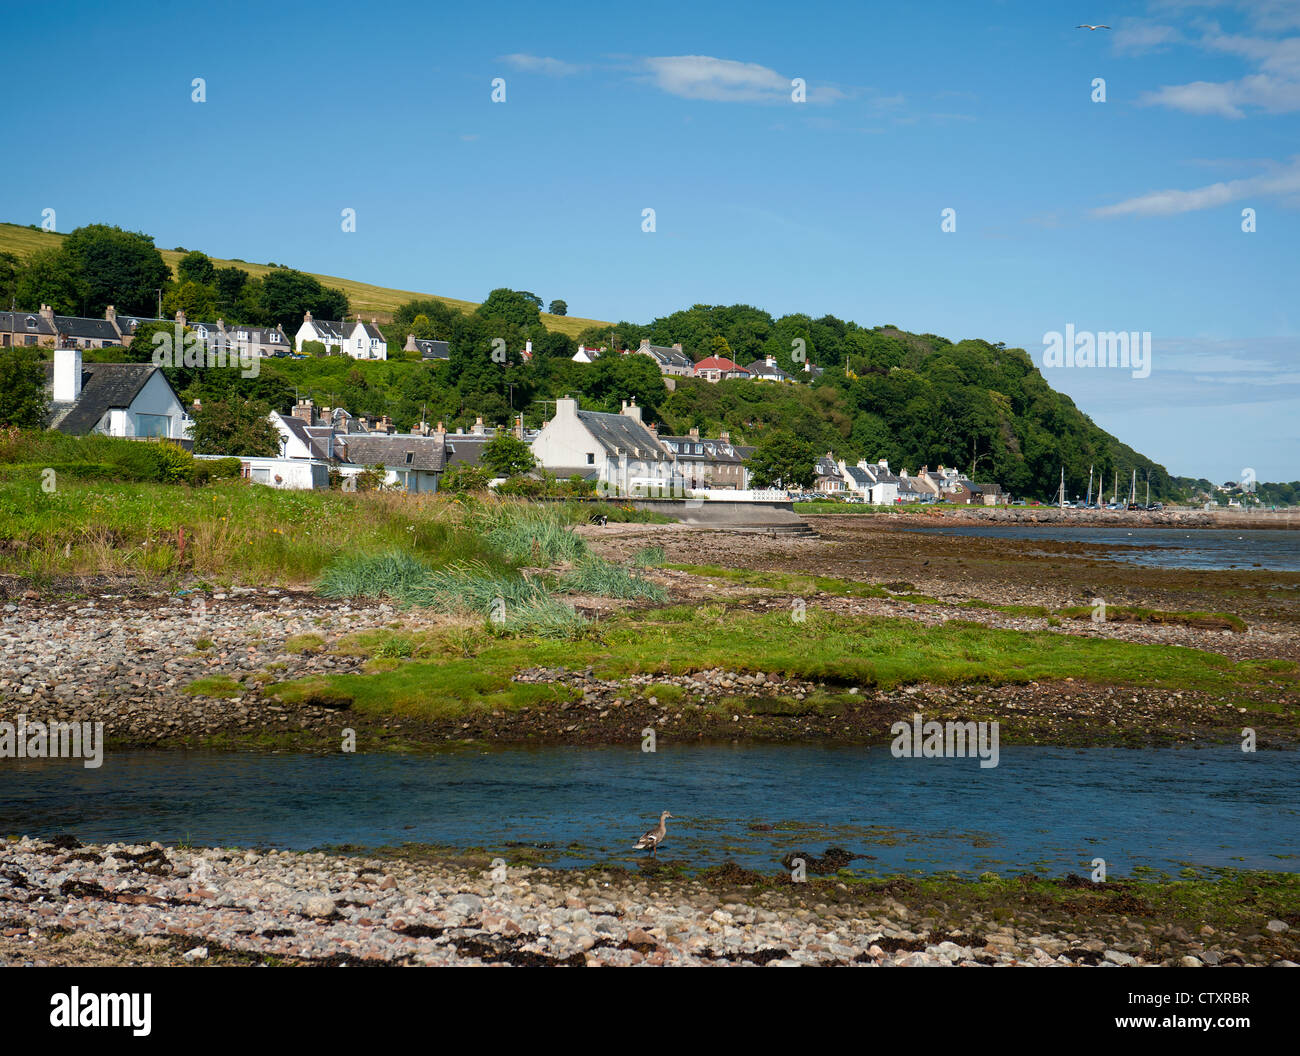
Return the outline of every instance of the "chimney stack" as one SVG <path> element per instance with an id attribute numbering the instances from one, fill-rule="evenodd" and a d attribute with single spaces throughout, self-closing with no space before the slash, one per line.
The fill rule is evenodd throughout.
<path id="1" fill-rule="evenodd" d="M 292 411 L 292 416 L 304 422 L 309 425 L 315 424 L 315 408 L 312 400 L 305 398 L 300 398 Z"/>
<path id="2" fill-rule="evenodd" d="M 54 356 L 53 401 L 61 403 L 71 403 L 77 399 L 81 391 L 82 373 L 82 351 L 78 348 L 55 349 Z"/>
<path id="3" fill-rule="evenodd" d="M 471 430 L 472 435 L 481 436 L 485 435 L 486 432 L 482 416 L 477 416 L 474 424 Z"/>

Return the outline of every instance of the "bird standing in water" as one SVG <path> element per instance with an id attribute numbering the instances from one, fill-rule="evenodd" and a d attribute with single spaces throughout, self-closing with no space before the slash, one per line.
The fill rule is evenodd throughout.
<path id="1" fill-rule="evenodd" d="M 653 857 L 657 848 L 666 838 L 666 819 L 673 817 L 669 812 L 665 811 L 661 814 L 658 825 L 644 834 L 635 845 L 633 849 L 649 849 Z"/>

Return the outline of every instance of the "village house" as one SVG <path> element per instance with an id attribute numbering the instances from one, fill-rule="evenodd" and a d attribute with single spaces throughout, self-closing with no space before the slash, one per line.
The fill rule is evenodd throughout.
<path id="1" fill-rule="evenodd" d="M 777 365 L 776 359 L 772 356 L 767 356 L 763 359 L 755 360 L 745 368 L 754 381 L 769 381 L 779 383 L 794 383 L 796 379 Z"/>
<path id="2" fill-rule="evenodd" d="M 681 343 L 676 343 L 671 346 L 663 346 L 651 345 L 649 338 L 641 339 L 639 347 L 632 353 L 648 356 L 655 361 L 662 375 L 688 377 L 693 375 L 695 366 L 689 355 L 684 352 Z"/>
<path id="3" fill-rule="evenodd" d="M 674 462 L 653 433 L 642 423 L 640 406 L 624 401 L 621 414 L 579 410 L 577 398 L 565 397 L 557 400 L 555 416 L 543 425 L 532 444 L 532 452 L 542 467 L 560 477 L 578 476 L 597 480 L 599 488 L 607 494 L 620 496 L 651 493 L 671 487 Z"/>
<path id="4" fill-rule="evenodd" d="M 841 474 L 839 465 L 832 452 L 827 452 L 825 456 L 818 459 L 814 467 L 814 490 L 822 494 L 842 496 L 848 492 L 848 483 Z"/>
<path id="5" fill-rule="evenodd" d="M 723 430 L 717 439 L 701 437 L 698 427 L 692 427 L 686 436 L 659 435 L 652 424 L 649 430 L 673 457 L 676 464 L 674 476 L 687 489 L 720 489 L 747 490 L 749 486 L 749 472 L 745 464 L 746 459 L 731 442 L 729 433 Z"/>
<path id="6" fill-rule="evenodd" d="M 413 333 L 408 335 L 404 350 L 408 353 L 419 353 L 421 360 L 428 361 L 449 360 L 450 356 L 449 342 L 430 339 L 417 339 Z"/>
<path id="7" fill-rule="evenodd" d="M 726 357 L 709 356 L 694 365 L 694 376 L 711 383 L 716 383 L 722 380 L 735 379 L 746 379 L 750 378 L 750 372 Z"/>
<path id="8" fill-rule="evenodd" d="M 53 363 L 47 366 L 47 383 L 51 397 L 48 427 L 73 435 L 99 433 L 120 437 L 186 439 L 192 423 L 175 391 L 160 368 L 148 363 L 83 363 L 81 348 L 55 349 Z"/>
<path id="9" fill-rule="evenodd" d="M 590 364 L 606 352 L 605 348 L 588 348 L 580 344 L 577 350 L 571 358 L 572 361 L 585 364 Z"/>
<path id="10" fill-rule="evenodd" d="M 346 354 L 355 359 L 387 360 L 387 342 L 374 319 L 367 323 L 360 320 L 344 321 L 315 320 L 310 312 L 306 312 L 302 323 L 295 336 L 293 349 L 301 355 L 305 341 L 321 342 L 329 355 Z"/>
<path id="11" fill-rule="evenodd" d="M 229 346 L 234 346 L 234 353 L 239 354 L 246 351 L 257 357 L 283 357 L 292 354 L 293 348 L 291 340 L 278 324 L 274 327 L 256 326 L 245 324 L 232 324 L 228 326 L 220 318 L 214 323 L 187 323 L 184 312 L 177 312 L 177 322 L 183 326 L 187 325 L 202 337 L 206 345 L 218 340 Z"/>
<path id="12" fill-rule="evenodd" d="M 299 399 L 290 415 L 272 412 L 270 419 L 281 438 L 281 459 L 319 462 L 348 478 L 382 465 L 385 472 L 385 485 L 414 493 L 434 493 L 447 466 L 446 441 L 443 432 L 431 432 L 424 422 L 409 434 L 397 433 L 389 416 L 384 416 L 369 430 L 365 418 L 356 418 L 341 408 L 321 408 L 319 414 L 310 399 Z M 287 476 L 275 486 L 289 487 L 302 485 L 290 482 Z"/>
<path id="13" fill-rule="evenodd" d="M 56 343 L 57 335 L 52 318 L 47 318 L 44 311 L 46 306 L 42 306 L 42 310 L 38 312 L 22 312 L 14 311 L 0 312 L 0 347 L 22 346 L 31 347 L 52 347 Z"/>

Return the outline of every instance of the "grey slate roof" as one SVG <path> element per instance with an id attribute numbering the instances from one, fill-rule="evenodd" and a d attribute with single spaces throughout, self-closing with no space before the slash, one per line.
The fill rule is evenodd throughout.
<path id="1" fill-rule="evenodd" d="M 870 487 L 874 483 L 870 475 L 860 468 L 856 466 L 847 466 L 845 471 L 852 481 L 855 487 L 865 489 Z"/>
<path id="2" fill-rule="evenodd" d="M 62 432 L 73 435 L 83 435 L 90 432 L 111 408 L 127 408 L 159 368 L 151 364 L 106 363 L 102 364 L 84 364 L 82 372 L 82 388 L 77 400 L 71 403 L 55 403 L 51 405 L 50 425 Z M 46 364 L 46 379 L 52 382 L 53 364 Z"/>
<path id="3" fill-rule="evenodd" d="M 689 369 L 694 366 L 694 362 L 688 354 L 668 346 L 649 345 L 645 347 L 634 350 L 643 353 L 648 353 L 661 364 Z"/>
<path id="4" fill-rule="evenodd" d="M 674 453 L 679 461 L 703 461 L 740 463 L 746 460 L 732 444 L 719 438 L 704 438 L 688 436 L 662 435 L 658 438 Z M 696 453 L 694 449 L 697 444 L 704 449 L 702 453 Z"/>
<path id="5" fill-rule="evenodd" d="M 752 362 L 745 367 L 753 377 L 775 377 L 779 380 L 794 381 L 793 377 L 785 371 L 778 365 L 769 365 L 764 358 Z"/>
<path id="6" fill-rule="evenodd" d="M 312 321 L 317 333 L 341 341 L 347 336 L 344 322 L 336 321 L 313 319 Z"/>
<path id="7" fill-rule="evenodd" d="M 130 337 L 140 325 L 148 323 L 163 323 L 174 322 L 174 320 L 169 320 L 146 317 L 140 317 L 118 314 L 116 318 L 118 327 L 124 336 Z"/>
<path id="8" fill-rule="evenodd" d="M 389 469 L 400 469 L 404 468 L 436 472 L 446 469 L 446 451 L 443 434 L 433 434 L 428 437 L 402 434 L 394 434 L 387 436 L 348 436 L 346 449 L 347 459 L 350 463 L 371 466 L 382 464 Z"/>
<path id="9" fill-rule="evenodd" d="M 466 465 L 481 465 L 485 444 L 494 437 L 460 434 L 443 434 L 447 450 L 446 461 L 447 466 Z"/>
<path id="10" fill-rule="evenodd" d="M 426 339 L 415 339 L 415 345 L 420 352 L 422 360 L 449 360 L 449 343 L 445 341 Z"/>
<path id="11" fill-rule="evenodd" d="M 111 341 L 116 345 L 121 338 L 111 322 L 105 319 L 97 319 L 56 315 L 54 325 L 59 335 L 73 338 Z"/>
<path id="12" fill-rule="evenodd" d="M 5 311 L 0 313 L 0 331 L 21 334 L 30 334 L 42 337 L 56 337 L 54 330 L 46 320 L 37 312 Z M 28 321 L 32 321 L 34 325 L 29 326 Z"/>
<path id="13" fill-rule="evenodd" d="M 660 459 L 665 458 L 665 453 L 651 433 L 643 425 L 628 415 L 580 410 L 577 414 L 578 418 L 607 453 L 616 456 L 623 452 L 630 457 Z"/>

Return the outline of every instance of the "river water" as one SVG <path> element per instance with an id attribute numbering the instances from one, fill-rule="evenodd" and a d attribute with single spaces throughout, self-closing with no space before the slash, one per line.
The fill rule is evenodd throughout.
<path id="1" fill-rule="evenodd" d="M 768 872 L 794 849 L 820 854 L 830 845 L 868 856 L 852 866 L 865 873 L 1089 872 L 1092 858 L 1104 858 L 1112 877 L 1146 866 L 1175 874 L 1183 865 L 1293 871 L 1300 863 L 1300 803 L 1296 752 L 1244 753 L 1232 747 L 1151 750 L 1004 747 L 998 767 L 981 769 L 976 759 L 897 759 L 885 747 L 727 746 L 661 747 L 655 754 L 613 747 L 475 750 L 414 756 L 139 752 L 109 753 L 94 771 L 75 761 L 0 761 L 0 833 L 73 834 L 85 841 L 143 841 L 300 849 L 342 844 L 370 847 L 416 842 L 509 853 L 514 845 L 541 846 L 552 865 L 630 862 L 641 856 L 630 847 L 664 809 L 676 814 L 660 857 L 696 868 L 732 860 Z"/>

